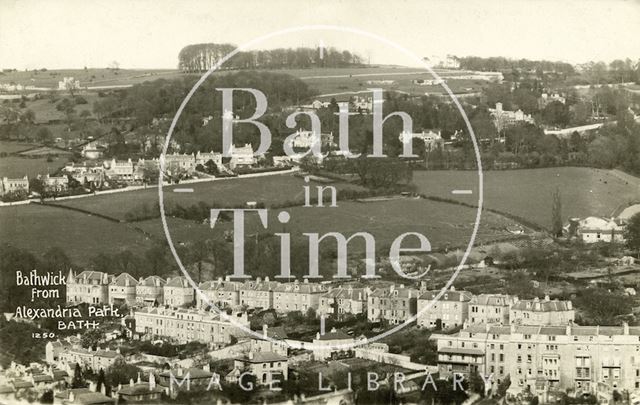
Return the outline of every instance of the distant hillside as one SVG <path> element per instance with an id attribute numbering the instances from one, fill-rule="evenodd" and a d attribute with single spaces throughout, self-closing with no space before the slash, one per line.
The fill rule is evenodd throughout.
<path id="1" fill-rule="evenodd" d="M 346 50 L 342 51 L 332 48 L 310 48 L 300 47 L 298 48 L 284 48 L 244 52 L 240 52 L 224 63 L 224 68 L 231 69 L 267 69 L 290 68 L 333 67 L 345 67 L 363 64 L 361 57 Z M 209 70 L 224 57 L 234 50 L 237 46 L 230 44 L 203 43 L 185 46 L 179 53 L 179 69 L 185 72 L 200 72 Z"/>

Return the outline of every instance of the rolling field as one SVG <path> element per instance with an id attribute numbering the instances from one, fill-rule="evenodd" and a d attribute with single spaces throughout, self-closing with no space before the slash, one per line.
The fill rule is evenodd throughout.
<path id="1" fill-rule="evenodd" d="M 369 232 L 375 237 L 377 247 L 387 249 L 397 236 L 406 232 L 419 232 L 426 236 L 435 250 L 447 246 L 464 246 L 468 243 L 473 229 L 476 213 L 475 209 L 444 203 L 420 199 L 399 198 L 385 201 L 371 202 L 338 202 L 338 208 L 310 208 L 298 207 L 269 210 L 268 229 L 263 228 L 256 215 L 247 215 L 246 220 L 246 234 L 285 232 L 291 233 L 293 239 L 307 240 L 301 233 L 315 232 L 322 234 L 329 232 L 339 232 L 348 237 L 357 232 Z M 224 232 L 233 228 L 233 222 L 219 222 L 213 230 L 207 225 L 168 217 L 168 229 L 174 243 L 194 241 L 200 238 L 220 238 Z M 476 244 L 510 236 L 505 227 L 518 225 L 517 223 L 496 214 L 484 213 L 477 237 Z M 136 223 L 137 226 L 159 239 L 164 239 L 165 235 L 159 218 Z M 291 217 L 290 223 L 284 225 L 277 221 L 277 214 L 282 211 L 288 212 Z M 354 250 L 362 251 L 365 247 L 360 238 L 355 238 L 353 245 Z M 408 247 L 417 247 L 414 237 L 408 237 L 403 246 Z"/>
<path id="2" fill-rule="evenodd" d="M 5 72 L 0 73 L 0 84 L 14 82 L 20 84 L 33 86 L 41 88 L 58 88 L 58 83 L 64 77 L 73 77 L 77 80 L 79 80 L 82 87 L 89 86 L 98 86 L 127 85 L 134 84 L 163 77 L 165 78 L 178 77 L 182 75 L 179 71 L 175 70 L 159 69 L 135 70 L 125 69 L 121 69 L 117 71 L 112 69 L 98 69 L 90 68 L 88 69 L 67 69 L 40 71 L 27 71 Z"/>
<path id="3" fill-rule="evenodd" d="M 53 162 L 47 162 L 47 158 L 26 158 L 14 156 L 9 156 L 7 157 L 0 157 L 0 177 L 10 177 L 14 178 L 26 175 L 30 177 L 34 177 L 38 174 L 53 174 L 63 167 L 68 160 L 64 157 L 53 157 Z"/>
<path id="4" fill-rule="evenodd" d="M 152 241 L 141 232 L 134 230 L 127 224 L 116 223 L 94 216 L 68 210 L 36 204 L 29 204 L 20 206 L 0 207 L 0 240 L 7 242 L 14 246 L 28 250 L 38 256 L 42 254 L 48 249 L 56 246 L 62 248 L 75 263 L 86 264 L 89 259 L 99 253 L 113 253 L 126 249 L 136 252 L 141 253 L 152 245 Z"/>
<path id="5" fill-rule="evenodd" d="M 559 168 L 529 169 L 505 171 L 484 171 L 484 207 L 495 209 L 521 217 L 547 228 L 551 222 L 552 194 L 557 186 L 560 190 L 562 203 L 562 214 L 565 221 L 571 217 L 600 216 L 610 216 L 620 206 L 640 201 L 640 179 L 631 177 L 627 175 L 617 176 L 615 171 L 586 168 Z M 416 171 L 413 180 L 420 192 L 427 195 L 453 199 L 476 205 L 477 197 L 478 174 L 474 171 Z M 451 195 L 453 189 L 473 189 L 473 195 Z"/>
<path id="6" fill-rule="evenodd" d="M 430 86 L 420 86 L 412 83 L 413 79 L 431 79 L 435 78 L 424 68 L 413 68 L 398 66 L 366 66 L 364 67 L 333 68 L 287 69 L 268 70 L 272 72 L 289 74 L 303 80 L 322 94 L 361 91 L 373 86 L 383 88 L 387 90 L 394 90 L 417 94 L 432 93 L 441 93 L 445 91 L 440 85 Z M 67 70 L 6 72 L 0 75 L 0 84 L 11 82 L 43 88 L 50 88 L 57 89 L 59 81 L 64 77 L 73 77 L 78 80 L 83 88 L 87 86 L 92 87 L 127 86 L 161 78 L 168 79 L 174 79 L 190 75 L 199 76 L 199 74 L 186 74 L 176 70 L 133 70 L 121 69 L 117 71 L 110 69 L 71 69 Z M 448 85 L 455 92 L 479 91 L 487 82 L 477 80 L 455 79 L 466 71 L 435 69 L 436 73 L 446 80 Z M 376 80 L 391 80 L 395 82 L 389 85 L 370 84 L 366 82 Z M 235 72 L 234 70 L 214 72 L 213 75 L 221 75 Z"/>
<path id="7" fill-rule="evenodd" d="M 304 183 L 302 179 L 291 174 L 283 174 L 264 177 L 222 180 L 184 185 L 165 186 L 163 189 L 165 205 L 175 203 L 184 206 L 196 204 L 201 201 L 209 203 L 215 202 L 230 207 L 241 205 L 251 201 L 263 202 L 267 205 L 272 204 L 280 204 L 292 201 L 299 201 L 304 197 L 303 188 Z M 82 198 L 58 202 L 63 205 L 78 208 L 120 219 L 124 219 L 126 213 L 132 209 L 140 206 L 145 203 L 152 207 L 158 202 L 158 189 L 154 187 L 146 190 L 135 191 Z M 193 193 L 173 193 L 174 188 L 193 188 Z M 360 187 L 346 184 L 335 184 L 337 188 L 361 189 Z M 315 184 L 311 184 L 311 188 L 315 189 Z"/>
<path id="8" fill-rule="evenodd" d="M 15 153 L 29 149 L 30 149 L 39 145 L 33 144 L 16 142 L 4 141 L 0 141 L 0 153 L 10 154 Z"/>

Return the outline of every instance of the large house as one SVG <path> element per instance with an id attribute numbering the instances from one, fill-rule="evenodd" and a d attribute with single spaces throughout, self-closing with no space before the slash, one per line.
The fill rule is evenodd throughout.
<path id="1" fill-rule="evenodd" d="M 611 219 L 596 217 L 589 217 L 582 219 L 571 219 L 568 226 L 566 228 L 570 236 L 578 236 L 584 243 L 611 242 L 624 242 L 624 231 L 625 227 L 620 219 Z"/>
<path id="2" fill-rule="evenodd" d="M 493 119 L 494 124 L 499 133 L 500 132 L 505 129 L 512 126 L 523 123 L 529 123 L 533 124 L 534 120 L 530 114 L 526 114 L 521 110 L 513 111 L 503 110 L 503 105 L 499 101 L 496 105 L 495 109 L 488 109 Z"/>
<path id="3" fill-rule="evenodd" d="M 240 289 L 240 305 L 250 308 L 256 308 L 269 309 L 274 307 L 273 298 L 274 291 L 280 283 L 276 282 L 271 282 L 267 276 L 263 282 L 261 278 L 243 283 Z"/>
<path id="4" fill-rule="evenodd" d="M 208 300 L 204 300 L 199 293 L 196 298 L 198 303 L 198 307 L 205 307 L 209 305 L 214 305 L 220 308 L 233 308 L 238 306 L 240 302 L 240 290 L 242 286 L 242 282 L 237 282 L 220 279 L 216 281 L 209 281 L 200 284 L 200 291 Z"/>
<path id="5" fill-rule="evenodd" d="M 515 324 L 528 325 L 565 325 L 575 320 L 575 312 L 571 301 L 550 300 L 549 296 L 545 296 L 541 301 L 538 297 L 532 300 L 521 300 L 513 304 L 510 309 L 510 322 Z"/>
<path id="6" fill-rule="evenodd" d="M 349 286 L 347 287 L 340 287 L 332 289 L 321 295 L 317 314 L 320 316 L 331 316 L 340 319 L 348 315 L 366 314 L 367 310 L 367 301 L 370 291 L 366 288 L 354 288 Z"/>
<path id="7" fill-rule="evenodd" d="M 136 302 L 136 288 L 138 283 L 136 279 L 127 273 L 121 273 L 121 274 L 113 278 L 109 286 L 109 304 L 117 305 L 121 305 L 125 304 L 132 307 Z"/>
<path id="8" fill-rule="evenodd" d="M 106 273 L 95 271 L 84 271 L 77 275 L 74 274 L 73 270 L 70 270 L 66 280 L 67 302 L 74 303 L 104 304 L 109 302 L 109 287 L 112 277 Z"/>
<path id="9" fill-rule="evenodd" d="M 36 177 L 42 182 L 43 190 L 50 192 L 60 192 L 64 191 L 68 189 L 69 182 L 67 176 L 51 176 L 47 174 L 43 176 L 39 175 Z"/>
<path id="10" fill-rule="evenodd" d="M 115 159 L 108 161 L 103 161 L 104 171 L 105 175 L 111 179 L 115 180 L 124 181 L 129 181 L 129 182 L 137 180 L 135 166 L 130 158 L 125 161 L 119 161 Z"/>
<path id="11" fill-rule="evenodd" d="M 164 301 L 164 288 L 166 281 L 160 277 L 156 276 L 150 276 L 144 279 L 141 277 L 136 286 L 136 301 L 141 304 L 152 305 L 157 303 L 161 305 Z"/>
<path id="12" fill-rule="evenodd" d="M 332 327 L 332 330 L 323 334 L 317 333 L 312 345 L 313 358 L 317 361 L 325 361 L 329 359 L 337 359 L 354 356 L 352 346 L 356 344 L 356 339 L 343 331 Z"/>
<path id="13" fill-rule="evenodd" d="M 509 312 L 512 305 L 517 301 L 517 297 L 501 294 L 481 294 L 472 297 L 469 303 L 468 319 L 470 324 L 477 324 L 481 323 L 488 324 L 509 324 Z"/>
<path id="14" fill-rule="evenodd" d="M 288 380 L 288 361 L 287 357 L 279 355 L 275 353 L 267 352 L 260 352 L 256 353 L 250 352 L 245 356 L 234 359 L 234 368 L 225 378 L 228 383 L 238 383 L 243 373 L 249 373 L 255 376 L 259 385 L 268 385 L 272 384 L 276 387 L 281 386 L 282 381 Z"/>
<path id="15" fill-rule="evenodd" d="M 419 291 L 412 288 L 406 288 L 402 285 L 398 287 L 391 285 L 390 287 L 376 289 L 368 296 L 367 307 L 367 317 L 370 322 L 378 322 L 383 321 L 392 324 L 400 324 L 410 319 L 416 314 Z"/>
<path id="16" fill-rule="evenodd" d="M 194 301 L 195 291 L 190 282 L 183 276 L 178 276 L 180 277 L 167 278 L 166 283 L 163 288 L 163 294 L 164 304 L 174 307 L 190 306 Z"/>
<path id="17" fill-rule="evenodd" d="M 254 155 L 254 151 L 251 144 L 245 144 L 244 146 L 238 147 L 232 145 L 230 153 L 231 157 L 229 165 L 232 170 L 240 166 L 250 166 L 255 165 L 257 161 Z"/>
<path id="18" fill-rule="evenodd" d="M 419 133 L 401 132 L 399 136 L 399 140 L 403 143 L 408 143 L 413 141 L 413 139 L 417 139 L 423 141 L 424 144 L 427 151 L 430 151 L 443 148 L 444 144 L 444 140 L 441 135 L 441 130 L 432 130 L 424 131 Z"/>
<path id="19" fill-rule="evenodd" d="M 451 290 L 446 291 L 436 300 L 441 291 L 439 290 L 426 291 L 418 297 L 417 306 L 418 315 L 417 320 L 417 325 L 422 327 L 444 329 L 452 328 L 461 325 L 467 320 L 469 307 L 469 303 L 473 295 L 466 291 L 456 291 L 452 286 Z"/>
<path id="20" fill-rule="evenodd" d="M 283 312 L 299 311 L 305 314 L 310 308 L 317 310 L 321 295 L 325 293 L 326 291 L 321 284 L 313 283 L 309 283 L 306 278 L 303 283 L 299 283 L 297 279 L 292 283 L 288 283 L 278 284 L 275 288 L 273 294 L 273 307 L 276 311 Z"/>
<path id="21" fill-rule="evenodd" d="M 0 196 L 3 196 L 9 193 L 20 191 L 29 192 L 29 181 L 26 175 L 22 178 L 13 178 L 3 177 L 0 183 Z"/>
<path id="22" fill-rule="evenodd" d="M 511 326 L 486 325 L 471 325 L 452 335 L 433 335 L 432 338 L 437 339 L 439 372 L 441 377 L 450 377 L 454 372 L 467 376 L 475 370 L 483 375 L 493 375 L 493 383 L 499 383 L 509 374 L 511 381 L 511 389 L 531 391 L 561 389 L 573 389 L 583 393 L 592 392 L 598 389 L 628 391 L 640 389 L 640 327 L 630 327 L 625 324 L 619 327 L 565 325 L 561 326 Z"/>

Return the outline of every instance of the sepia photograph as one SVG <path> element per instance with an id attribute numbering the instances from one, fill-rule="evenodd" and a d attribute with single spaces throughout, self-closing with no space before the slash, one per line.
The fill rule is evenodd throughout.
<path id="1" fill-rule="evenodd" d="M 640 0 L 325 0 L 0 0 L 0 404 L 113 405 L 370 405 L 640 405 Z"/>

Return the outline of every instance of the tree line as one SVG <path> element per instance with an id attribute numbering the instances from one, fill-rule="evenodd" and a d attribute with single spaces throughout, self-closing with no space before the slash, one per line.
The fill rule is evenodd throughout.
<path id="1" fill-rule="evenodd" d="M 297 48 L 281 48 L 268 50 L 246 51 L 239 52 L 224 63 L 221 69 L 271 69 L 325 67 L 344 67 L 362 64 L 362 59 L 358 55 L 346 50 L 341 51 L 332 47 L 322 48 L 299 47 Z M 236 45 L 225 43 L 202 43 L 188 45 L 181 49 L 178 56 L 178 67 L 184 72 L 201 72 L 206 71 L 214 67 L 227 55 L 236 49 Z"/>

